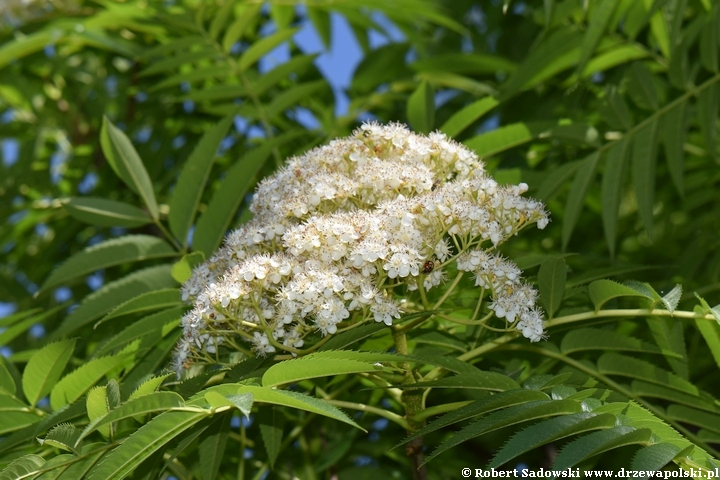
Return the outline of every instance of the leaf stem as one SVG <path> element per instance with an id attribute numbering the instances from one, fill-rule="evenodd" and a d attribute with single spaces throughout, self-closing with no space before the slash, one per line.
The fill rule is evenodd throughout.
<path id="1" fill-rule="evenodd" d="M 456 402 L 429 407 L 415 414 L 412 419 L 417 422 L 423 422 L 428 418 L 436 415 L 456 410 L 468 404 L 472 403 L 472 401 L 462 401 L 460 402 Z"/>
<path id="2" fill-rule="evenodd" d="M 401 399 L 403 405 L 405 409 L 406 430 L 411 434 L 424 426 L 424 422 L 413 420 L 416 414 L 425 410 L 424 405 L 424 401 L 426 389 L 421 388 L 419 389 L 406 389 L 402 392 Z M 427 480 L 427 471 L 424 465 L 424 454 L 423 437 L 419 436 L 406 444 L 405 453 L 411 459 L 412 465 L 412 474 L 414 480 Z M 409 355 L 406 333 L 404 329 L 397 327 L 393 327 L 393 336 L 396 352 L 401 355 Z M 415 378 L 408 362 L 402 362 L 398 365 L 406 372 L 405 377 L 404 384 L 409 384 L 416 383 Z M 460 273 L 453 284 L 448 291 L 450 291 L 454 289 L 462 275 Z"/>
<path id="3" fill-rule="evenodd" d="M 376 407 L 360 403 L 337 400 L 325 400 L 326 402 L 338 407 L 346 408 L 374 414 L 392 421 L 407 431 L 409 427 L 407 420 L 398 414 Z"/>

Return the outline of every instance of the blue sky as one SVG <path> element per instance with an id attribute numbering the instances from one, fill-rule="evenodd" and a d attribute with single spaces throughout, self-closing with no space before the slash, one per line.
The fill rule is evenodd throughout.
<path id="1" fill-rule="evenodd" d="M 332 86 L 336 100 L 335 115 L 342 115 L 347 113 L 349 102 L 346 92 L 350 85 L 354 70 L 363 58 L 363 52 L 345 18 L 338 14 L 331 13 L 331 49 L 327 51 L 311 22 L 306 19 L 293 39 L 297 46 L 306 54 L 320 53 L 315 62 L 316 66 Z M 372 49 L 391 43 L 404 41 L 404 36 L 396 26 L 381 14 L 377 13 L 372 17 L 387 32 L 388 36 L 376 31 L 370 31 L 369 40 Z M 260 61 L 260 72 L 268 71 L 290 59 L 289 47 L 286 43 L 275 49 Z"/>

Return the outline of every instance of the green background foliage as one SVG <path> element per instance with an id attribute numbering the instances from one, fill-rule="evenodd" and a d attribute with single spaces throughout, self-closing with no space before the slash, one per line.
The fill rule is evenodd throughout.
<path id="1" fill-rule="evenodd" d="M 320 2 L 213 0 L 75 0 L 3 11 L 0 47 L 0 137 L 18 142 L 19 159 L 2 163 L 0 178 L 0 301 L 16 304 L 17 312 L 0 319 L 0 478 L 264 478 L 419 478 L 400 443 L 423 436 L 429 478 L 458 478 L 462 467 L 570 467 L 610 469 L 715 468 L 720 451 L 720 308 L 720 287 L 718 105 L 720 101 L 720 3 L 709 0 L 622 0 L 495 2 L 408 0 Z M 248 198 L 258 180 L 276 170 L 285 159 L 344 135 L 367 119 L 408 123 L 415 132 L 442 131 L 476 151 L 500 183 L 527 182 L 530 196 L 544 200 L 553 219 L 548 229 L 526 233 L 504 249 L 537 285 L 548 317 L 549 341 L 536 344 L 434 317 L 408 333 L 409 352 L 395 351 L 392 333 L 382 325 L 367 325 L 330 340 L 321 351 L 297 360 L 241 359 L 180 381 L 166 371 L 184 309 L 178 288 L 195 266 L 218 247 L 227 231 L 249 219 Z M 293 38 L 308 23 L 329 50 L 338 41 L 331 25 L 340 18 L 346 22 L 365 56 L 352 74 L 347 111 L 338 112 L 334 88 Z M 466 278 L 450 300 L 459 319 L 474 309 L 473 282 Z M 258 63 L 280 45 L 289 50 L 289 60 L 265 71 Z M 373 47 L 371 35 L 390 36 L 388 21 L 404 38 Z M 422 387 L 425 408 L 408 412 L 408 401 Z M 403 383 L 411 369 L 423 379 L 414 388 Z"/>

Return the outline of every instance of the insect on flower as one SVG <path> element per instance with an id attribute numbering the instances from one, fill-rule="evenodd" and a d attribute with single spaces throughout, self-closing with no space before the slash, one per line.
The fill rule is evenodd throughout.
<path id="1" fill-rule="evenodd" d="M 427 260 L 429 261 L 424 262 L 422 269 L 422 274 L 427 274 L 431 273 L 434 269 L 436 265 L 436 262 L 431 260 Z"/>

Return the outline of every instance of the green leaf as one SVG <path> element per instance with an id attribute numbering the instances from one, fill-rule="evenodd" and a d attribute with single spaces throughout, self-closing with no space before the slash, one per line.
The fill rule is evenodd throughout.
<path id="1" fill-rule="evenodd" d="M 627 90 L 634 102 L 641 108 L 648 110 L 657 110 L 660 105 L 660 97 L 656 83 L 656 80 L 651 72 L 640 62 L 634 62 L 627 72 Z"/>
<path id="2" fill-rule="evenodd" d="M 598 54 L 588 61 L 581 75 L 584 78 L 591 76 L 597 72 L 603 72 L 615 67 L 632 61 L 647 58 L 650 54 L 647 49 L 642 46 L 634 44 L 620 44 L 609 48 Z M 569 86 L 575 84 L 578 80 L 577 75 L 573 75 L 564 82 L 563 86 Z"/>
<path id="3" fill-rule="evenodd" d="M 72 424 L 64 423 L 53 427 L 48 433 L 44 439 L 37 439 L 41 445 L 48 445 L 75 453 L 78 453 L 76 447 L 76 441 L 78 440 L 80 433 Z"/>
<path id="4" fill-rule="evenodd" d="M 344 349 L 358 342 L 367 339 L 387 327 L 382 324 L 373 322 L 373 323 L 360 326 L 332 336 L 332 338 L 322 345 L 318 350 L 321 351 L 337 350 Z"/>
<path id="5" fill-rule="evenodd" d="M 212 67 L 204 68 L 198 68 L 190 72 L 184 72 L 170 76 L 155 84 L 148 88 L 148 92 L 153 92 L 160 91 L 183 84 L 185 82 L 191 83 L 196 82 L 206 82 L 215 79 L 219 79 L 226 78 L 233 73 L 232 66 L 221 66 L 213 65 Z M 201 90 L 193 91 L 185 97 L 191 98 L 195 95 L 210 90 L 214 90 L 221 87 L 212 87 Z M 236 85 L 229 86 L 225 85 L 224 87 L 242 88 L 242 95 L 246 94 L 247 90 L 240 86 Z"/>
<path id="6" fill-rule="evenodd" d="M 6 328 L 0 334 L 0 345 L 7 345 L 17 337 L 28 330 L 33 325 L 37 323 L 42 323 L 47 319 L 55 315 L 59 311 L 64 309 L 67 305 L 67 303 L 57 306 L 39 315 L 32 316 Z"/>
<path id="7" fill-rule="evenodd" d="M 573 161 L 562 165 L 551 173 L 549 173 L 541 184 L 538 191 L 537 196 L 541 200 L 545 201 L 549 200 L 566 181 L 583 165 L 582 161 Z"/>
<path id="8" fill-rule="evenodd" d="M 686 111 L 688 102 L 684 101 L 676 105 L 662 116 L 662 138 L 668 170 L 679 194 L 684 196 L 684 145 L 686 134 Z"/>
<path id="9" fill-rule="evenodd" d="M 508 98 L 523 90 L 530 88 L 555 75 L 565 69 L 572 67 L 577 61 L 580 55 L 580 47 L 582 40 L 582 34 L 574 28 L 566 27 L 561 27 L 543 39 L 541 43 L 527 56 L 520 66 L 510 77 L 503 87 L 504 93 L 502 99 Z"/>
<path id="10" fill-rule="evenodd" d="M 12 62 L 20 59 L 35 52 L 40 51 L 47 45 L 61 38 L 64 34 L 63 30 L 50 29 L 35 32 L 29 35 L 24 35 L 5 42 L 0 48 L 0 69 L 2 69 Z"/>
<path id="11" fill-rule="evenodd" d="M 483 414 L 492 412 L 517 405 L 532 404 L 549 401 L 548 395 L 542 392 L 535 390 L 520 389 L 516 390 L 506 391 L 482 398 L 458 409 L 448 413 L 424 427 L 421 428 L 403 441 L 402 443 L 406 443 L 415 438 L 426 435 L 445 427 Z"/>
<path id="12" fill-rule="evenodd" d="M 669 58 L 671 48 L 667 22 L 664 12 L 660 11 L 660 7 L 666 0 L 655 0 L 649 10 L 650 15 L 650 26 L 653 37 L 657 46 L 665 58 Z M 648 6 L 647 1 L 646 3 L 646 9 Z"/>
<path id="13" fill-rule="evenodd" d="M 239 394 L 223 395 L 215 391 L 208 391 L 204 396 L 205 400 L 207 400 L 210 405 L 215 408 L 223 406 L 228 406 L 239 409 L 248 418 L 250 414 L 254 400 L 253 394 L 249 393 Z"/>
<path id="14" fill-rule="evenodd" d="M 171 40 L 167 43 L 161 44 L 155 47 L 150 48 L 144 51 L 139 57 L 144 60 L 150 60 L 154 58 L 164 58 L 172 54 L 186 52 L 196 45 L 203 45 L 206 41 L 206 37 L 199 35 L 189 34 L 177 39 Z"/>
<path id="15" fill-rule="evenodd" d="M 23 402 L 15 397 L 4 394 L 0 394 L 0 412 L 18 412 L 27 411 L 28 409 L 27 405 Z"/>
<path id="16" fill-rule="evenodd" d="M 0 480 L 13 480 L 27 478 L 42 468 L 46 462 L 44 458 L 34 454 L 27 454 L 15 459 L 0 472 Z"/>
<path id="17" fill-rule="evenodd" d="M 552 318 L 554 314 L 558 309 L 563 299 L 565 291 L 565 285 L 567 278 L 567 267 L 563 258 L 555 257 L 546 259 L 541 265 L 538 274 L 538 285 L 542 304 L 549 317 Z"/>
<path id="18" fill-rule="evenodd" d="M 226 26 L 229 19 L 232 14 L 235 2 L 231 0 L 226 0 L 214 14 L 210 25 L 209 32 L 210 36 L 214 41 L 218 37 L 223 28 Z"/>
<path id="19" fill-rule="evenodd" d="M 270 15 L 277 28 L 280 29 L 288 27 L 292 22 L 295 17 L 295 8 L 293 4 L 287 5 L 276 3 L 271 3 L 270 8 Z"/>
<path id="20" fill-rule="evenodd" d="M 319 91 L 328 88 L 328 84 L 326 80 L 317 80 L 309 82 L 293 86 L 293 87 L 276 96 L 268 106 L 266 111 L 269 118 L 274 118 L 284 112 L 289 108 L 295 106 L 302 101 L 313 96 Z"/>
<path id="21" fill-rule="evenodd" d="M 163 240 L 154 236 L 144 235 L 129 235 L 108 240 L 92 246 L 74 255 L 57 267 L 53 271 L 43 285 L 41 290 L 47 290 L 98 270 L 125 263 L 157 258 L 171 257 L 178 254 Z"/>
<path id="22" fill-rule="evenodd" d="M 699 47 L 701 64 L 708 70 L 712 72 L 717 73 L 719 69 L 718 58 L 718 43 L 720 40 L 720 34 L 717 33 L 720 28 L 720 9 L 715 5 L 710 15 L 708 15 L 700 33 Z"/>
<path id="23" fill-rule="evenodd" d="M 382 371 L 383 367 L 380 365 L 376 366 L 371 363 L 347 359 L 336 358 L 329 362 L 326 358 L 320 357 L 316 358 L 309 356 L 298 358 L 277 363 L 269 368 L 262 377 L 262 383 L 263 387 L 273 387 L 284 384 L 293 383 L 303 380 L 314 378 L 319 378 L 334 375 L 367 372 Z"/>
<path id="24" fill-rule="evenodd" d="M 311 66 L 319 54 L 313 54 L 311 55 L 299 55 L 295 56 L 285 63 L 277 66 L 263 75 L 254 83 L 253 88 L 256 95 L 260 95 L 268 90 L 291 75 L 299 76 Z"/>
<path id="25" fill-rule="evenodd" d="M 445 53 L 441 54 L 436 54 L 413 62 L 410 66 L 414 71 L 421 72 L 436 72 L 441 71 L 474 76 L 478 75 L 489 74 L 494 75 L 498 72 L 506 72 L 511 73 L 517 69 L 517 64 L 505 58 L 496 55 L 473 53 Z"/>
<path id="26" fill-rule="evenodd" d="M 602 182 L 602 203 L 603 213 L 602 217 L 605 236 L 611 256 L 614 257 L 615 251 L 617 232 L 617 221 L 623 189 L 627 172 L 627 168 L 628 164 L 627 160 L 630 142 L 627 138 L 623 138 L 611 146 L 607 153 L 607 160 Z"/>
<path id="27" fill-rule="evenodd" d="M 463 353 L 466 351 L 465 343 L 459 340 L 456 336 L 446 332 L 424 329 L 422 330 L 413 332 L 411 339 L 420 344 L 427 344 L 442 347 L 443 349 L 454 350 Z"/>
<path id="28" fill-rule="evenodd" d="M 177 55 L 157 61 L 153 61 L 152 65 L 140 72 L 138 76 L 143 77 L 163 73 L 167 74 L 168 71 L 173 70 L 183 65 L 198 62 L 222 58 L 219 52 L 213 47 L 203 47 L 198 50 L 177 52 Z"/>
<path id="29" fill-rule="evenodd" d="M 68 339 L 48 344 L 32 356 L 24 370 L 22 380 L 23 391 L 30 406 L 35 406 L 39 400 L 52 390 L 62 373 L 74 350 L 76 339 Z"/>
<path id="30" fill-rule="evenodd" d="M 248 153 L 231 167 L 220 186 L 210 202 L 205 212 L 199 219 L 196 225 L 193 242 L 194 249 L 203 252 L 206 258 L 210 258 L 218 247 L 247 193 L 255 182 L 255 178 L 274 148 L 305 133 L 297 130 L 266 142 Z"/>
<path id="31" fill-rule="evenodd" d="M 18 428 L 7 428 L 9 419 L 16 417 L 24 417 L 17 421 L 11 422 L 15 425 L 21 425 L 22 429 L 4 438 L 0 445 L 0 451 L 5 452 L 15 449 L 20 445 L 27 442 L 34 443 L 36 437 L 42 434 L 55 425 L 59 423 L 73 421 L 85 416 L 85 405 L 79 402 L 57 412 L 51 412 L 43 418 L 41 418 L 34 414 L 23 414 L 19 412 L 12 415 L 0 415 L 0 432 L 4 433 L 14 430 Z M 26 409 L 27 406 L 16 400 L 14 400 Z M 0 399 L 4 398 L 0 395 Z"/>
<path id="32" fill-rule="evenodd" d="M 182 284 L 191 278 L 193 270 L 205 260 L 204 254 L 198 251 L 185 255 L 177 262 L 172 267 L 172 276 L 177 282 Z"/>
<path id="33" fill-rule="evenodd" d="M 236 20 L 226 29 L 222 43 L 224 52 L 229 52 L 233 45 L 239 40 L 240 40 L 251 25 L 258 20 L 258 14 L 263 4 L 243 4 L 237 7 L 239 9 Z"/>
<path id="34" fill-rule="evenodd" d="M 173 392 L 154 392 L 130 399 L 122 405 L 110 411 L 105 415 L 98 417 L 91 421 L 83 431 L 78 440 L 79 441 L 86 437 L 95 430 L 99 430 L 103 426 L 126 419 L 136 417 L 141 417 L 150 413 L 165 412 L 175 408 L 179 408 L 185 406 L 185 402 L 181 396 Z"/>
<path id="35" fill-rule="evenodd" d="M 221 100 L 242 98 L 248 95 L 248 88 L 242 85 L 220 85 L 193 91 L 184 96 L 176 98 L 176 101 L 182 101 L 191 100 L 196 102 Z M 228 116 L 233 116 L 236 111 L 231 111 Z M 215 152 L 214 151 L 213 156 L 214 158 Z"/>
<path id="36" fill-rule="evenodd" d="M 650 269 L 652 267 L 637 265 L 620 264 L 615 266 L 593 269 L 585 272 L 571 279 L 567 282 L 566 289 L 577 287 L 590 282 L 608 277 L 616 276 Z"/>
<path id="37" fill-rule="evenodd" d="M 173 374 L 168 373 L 166 374 L 157 376 L 153 376 L 143 381 L 131 394 L 127 400 L 130 400 L 155 392 L 166 379 Z"/>
<path id="38" fill-rule="evenodd" d="M 408 77 L 411 73 L 408 68 L 405 61 L 409 46 L 408 44 L 392 43 L 372 50 L 372 55 L 366 55 L 362 61 L 357 66 L 353 75 L 350 91 L 354 94 L 358 95 L 364 93 L 368 93 L 382 83 L 395 81 L 400 78 Z"/>
<path id="39" fill-rule="evenodd" d="M 426 81 L 432 84 L 437 88 L 444 88 L 457 90 L 466 92 L 473 96 L 495 96 L 498 94 L 497 90 L 487 83 L 481 82 L 469 77 L 443 71 L 438 71 L 434 72 L 422 72 L 417 75 L 418 79 Z M 406 66 L 402 65 L 395 68 L 404 70 Z M 405 72 L 400 71 L 397 75 L 401 77 Z M 389 75 L 387 72 L 385 75 Z"/>
<path id="40" fill-rule="evenodd" d="M 714 359 L 717 366 L 720 367 L 720 325 L 717 321 L 707 320 L 703 318 L 695 318 L 695 324 L 703 337 Z M 698 314 L 705 314 L 704 309 L 700 306 L 694 306 L 694 312 Z"/>
<path id="41" fill-rule="evenodd" d="M 639 450 L 633 457 L 630 467 L 633 471 L 660 471 L 673 460 L 676 455 L 680 452 L 681 448 L 671 443 L 655 443 L 655 444 L 647 446 Z"/>
<path id="42" fill-rule="evenodd" d="M 170 212 L 168 218 L 170 229 L 177 239 L 185 246 L 189 230 L 192 224 L 220 144 L 227 133 L 233 120 L 233 115 L 229 115 L 206 131 L 197 145 L 190 155 L 181 172 L 170 201 Z M 229 0 L 226 4 L 233 4 Z"/>
<path id="43" fill-rule="evenodd" d="M 319 5 L 313 5 L 307 7 L 307 16 L 321 40 L 325 50 L 329 50 L 331 45 L 332 26 L 330 14 Z"/>
<path id="44" fill-rule="evenodd" d="M 592 433 L 575 440 L 563 448 L 558 455 L 552 468 L 558 470 L 563 470 L 571 467 L 594 455 L 628 445 L 638 444 L 643 445 L 650 441 L 652 434 L 652 430 L 648 428 L 638 429 L 627 426 L 618 426 L 611 429 Z"/>
<path id="45" fill-rule="evenodd" d="M 91 423 L 101 417 L 107 415 L 110 410 L 108 402 L 106 386 L 98 386 L 92 388 L 88 393 L 86 400 L 86 407 L 89 419 Z M 104 425 L 97 429 L 102 436 L 107 439 L 111 434 L 111 425 Z"/>
<path id="46" fill-rule="evenodd" d="M 185 311 L 184 307 L 180 306 L 164 310 L 145 317 L 131 324 L 110 339 L 94 352 L 94 356 L 99 356 L 106 355 L 116 349 L 121 348 L 138 339 L 150 336 L 161 337 L 164 329 L 170 324 L 179 325 L 181 317 Z"/>
<path id="47" fill-rule="evenodd" d="M 435 93 L 433 87 L 423 80 L 418 87 L 408 99 L 407 108 L 407 117 L 413 130 L 427 134 L 433 130 L 435 119 Z"/>
<path id="48" fill-rule="evenodd" d="M 683 322 L 677 319 L 665 317 L 647 317 L 646 320 L 649 328 L 656 343 L 664 352 L 671 353 L 671 355 L 666 355 L 666 359 L 676 374 L 685 379 L 689 379 L 687 351 L 685 345 L 685 340 L 683 330 Z"/>
<path id="49" fill-rule="evenodd" d="M 682 297 L 682 287 L 680 284 L 676 284 L 676 286 L 672 290 L 662 297 L 662 301 L 665 306 L 667 310 L 673 313 L 677 307 Z"/>
<path id="50" fill-rule="evenodd" d="M 221 464 L 224 456 L 230 429 L 230 419 L 231 413 L 227 413 L 219 416 L 200 436 L 198 447 L 200 472 L 203 480 L 215 480 L 218 476 Z"/>
<path id="51" fill-rule="evenodd" d="M 0 327 L 6 327 L 14 324 L 23 320 L 30 316 L 42 311 L 42 308 L 36 308 L 34 309 L 26 310 L 0 318 Z"/>
<path id="52" fill-rule="evenodd" d="M 485 114 L 500 103 L 493 97 L 485 97 L 470 104 L 452 115 L 440 128 L 447 136 L 453 138 L 457 136 L 468 127 Z"/>
<path id="53" fill-rule="evenodd" d="M 256 402 L 267 403 L 285 406 L 306 411 L 331 418 L 364 430 L 340 410 L 325 401 L 296 392 L 272 389 L 264 387 L 246 385 L 239 388 L 236 393 L 251 393 Z"/>
<path id="54" fill-rule="evenodd" d="M 325 451 L 323 451 L 318 459 L 313 466 L 313 471 L 320 473 L 329 469 L 341 462 L 348 454 L 353 446 L 357 436 L 356 431 L 354 430 L 348 433 L 343 432 L 338 441 L 332 442 Z M 374 480 L 378 480 L 376 476 Z"/>
<path id="55" fill-rule="evenodd" d="M 64 470 L 58 480 L 66 480 L 85 479 L 88 471 L 93 467 L 106 451 L 103 447 L 102 449 L 103 444 L 96 444 L 85 445 L 80 451 L 80 453 L 82 460 L 75 461 Z"/>
<path id="56" fill-rule="evenodd" d="M 125 302 L 114 309 L 99 321 L 95 326 L 95 328 L 101 324 L 111 319 L 125 315 L 146 312 L 181 305 L 180 293 L 177 288 L 168 288 L 141 294 Z"/>
<path id="57" fill-rule="evenodd" d="M 711 158 L 715 159 L 717 155 L 717 126 L 718 108 L 720 93 L 720 86 L 716 83 L 711 84 L 700 92 L 697 98 L 697 105 L 698 119 L 703 137 L 705 141 L 705 147 Z"/>
<path id="58" fill-rule="evenodd" d="M 678 420 L 682 422 L 706 428 L 713 431 L 720 433 L 720 415 L 716 413 L 711 413 L 682 405 L 672 404 L 667 407 L 666 415 L 668 419 Z"/>
<path id="59" fill-rule="evenodd" d="M 634 398 L 655 398 L 665 402 L 670 402 L 699 408 L 710 411 L 716 411 L 716 406 L 708 400 L 700 396 L 683 392 L 679 390 L 668 387 L 659 383 L 652 383 L 636 379 L 631 381 L 631 391 Z M 629 377 L 631 375 L 624 375 Z"/>
<path id="60" fill-rule="evenodd" d="M 600 159 L 600 152 L 596 151 L 583 159 L 581 164 L 570 187 L 570 192 L 567 199 L 566 204 L 562 227 L 562 244 L 563 250 L 566 248 L 581 212 L 590 183 L 594 180 L 597 166 Z"/>
<path id="61" fill-rule="evenodd" d="M 141 427 L 121 444 L 104 456 L 103 460 L 92 469 L 88 475 L 88 480 L 119 480 L 124 478 L 137 468 L 142 462 L 169 442 L 208 416 L 209 412 L 170 411 L 161 414 Z"/>
<path id="62" fill-rule="evenodd" d="M 478 371 L 471 373 L 463 373 L 437 380 L 405 384 L 395 386 L 399 388 L 411 389 L 418 388 L 453 388 L 483 390 L 494 391 L 505 391 L 518 389 L 520 385 L 508 376 L 500 373 L 476 370 Z"/>
<path id="63" fill-rule="evenodd" d="M 605 120 L 613 127 L 619 126 L 628 131 L 632 126 L 632 119 L 630 111 L 623 97 L 618 91 L 617 86 L 611 85 L 606 88 L 605 92 L 605 96 L 599 107 L 599 111 Z"/>
<path id="64" fill-rule="evenodd" d="M 437 447 L 425 461 L 427 463 L 449 449 L 478 436 L 506 427 L 519 424 L 546 417 L 579 413 L 583 410 L 579 402 L 568 400 L 558 400 L 554 401 L 544 400 L 510 407 L 490 414 L 464 428 Z"/>
<path id="65" fill-rule="evenodd" d="M 261 409 L 258 417 L 259 426 L 261 435 L 271 468 L 273 467 L 281 448 L 284 436 L 283 432 L 285 421 L 285 416 L 283 410 L 275 405 L 271 407 Z"/>
<path id="66" fill-rule="evenodd" d="M 97 198 L 74 197 L 69 199 L 63 206 L 71 216 L 82 222 L 98 226 L 115 226 L 129 228 L 134 228 L 152 223 L 152 219 L 142 210 L 134 206 L 121 202 Z"/>
<path id="67" fill-rule="evenodd" d="M 15 395 L 17 388 L 15 381 L 13 377 L 3 362 L 0 362 L 0 393 L 6 393 L 13 396 Z"/>
<path id="68" fill-rule="evenodd" d="M 14 405 L 7 405 L 8 399 L 13 400 L 12 397 L 0 396 L 0 408 L 4 413 L 0 417 L 0 434 L 4 435 L 10 432 L 21 431 L 30 428 L 36 424 L 40 423 L 41 419 L 37 414 L 28 412 L 28 406 L 16 400 Z M 33 440 L 31 438 L 27 440 Z"/>
<path id="69" fill-rule="evenodd" d="M 251 66 L 263 56 L 281 44 L 288 40 L 297 32 L 297 28 L 293 28 L 289 29 L 280 29 L 275 33 L 255 42 L 243 53 L 238 62 L 238 67 L 242 72 Z"/>
<path id="70" fill-rule="evenodd" d="M 473 150 L 482 158 L 488 157 L 533 140 L 539 132 L 531 125 L 523 123 L 513 123 L 471 138 L 464 142 L 467 147 Z"/>
<path id="71" fill-rule="evenodd" d="M 588 292 L 591 300 L 595 306 L 595 310 L 599 311 L 605 303 L 613 299 L 621 297 L 635 297 L 648 298 L 634 289 L 610 280 L 598 280 L 593 282 L 589 285 Z"/>
<path id="72" fill-rule="evenodd" d="M 667 387 L 671 389 L 697 396 L 699 392 L 698 388 L 688 381 L 672 373 L 660 368 L 649 362 L 628 356 L 615 353 L 605 353 L 599 358 L 597 363 L 598 371 L 602 373 L 621 376 L 638 379 Z"/>
<path id="73" fill-rule="evenodd" d="M 653 344 L 612 331 L 593 328 L 580 328 L 569 331 L 563 338 L 560 347 L 563 354 L 569 354 L 575 352 L 590 350 L 617 351 L 630 351 L 657 354 L 662 353 L 659 347 Z M 675 355 L 671 351 L 669 355 Z"/>
<path id="74" fill-rule="evenodd" d="M 653 225 L 653 214 L 657 153 L 658 118 L 654 116 L 651 120 L 636 133 L 633 141 L 632 160 L 632 180 L 638 205 L 639 216 L 648 234 L 652 237 Z"/>
<path id="75" fill-rule="evenodd" d="M 106 159 L 120 179 L 132 190 L 140 196 L 147 207 L 152 218 L 157 221 L 159 217 L 158 207 L 153 190 L 153 185 L 143 163 L 128 137 L 107 118 L 103 116 L 103 122 L 100 139 L 103 153 Z"/>
<path id="76" fill-rule="evenodd" d="M 56 331 L 52 333 L 51 338 L 58 338 L 84 326 L 103 316 L 118 306 L 145 292 L 159 290 L 174 287 L 175 283 L 170 274 L 171 265 L 161 265 L 138 270 L 118 280 L 108 283 L 84 299 L 80 306 L 69 315 Z"/>
<path id="77" fill-rule="evenodd" d="M 583 412 L 554 418 L 540 422 L 521 431 L 511 437 L 508 441 L 495 455 L 488 467 L 497 468 L 520 455 L 534 449 L 570 436 L 594 430 L 612 428 L 615 424 L 617 416 L 607 413 L 598 415 L 588 412 Z"/>
<path id="78" fill-rule="evenodd" d="M 595 5 L 591 15 L 589 17 L 589 25 L 583 37 L 582 43 L 580 48 L 581 52 L 576 71 L 578 74 L 582 72 L 595 51 L 601 40 L 620 1 L 621 0 L 600 0 Z"/>
<path id="79" fill-rule="evenodd" d="M 127 354 L 121 352 L 117 355 L 98 358 L 93 360 L 88 361 L 71 373 L 62 378 L 53 388 L 50 395 L 50 404 L 53 410 L 58 410 L 65 405 L 75 402 L 79 398 L 100 380 L 109 372 L 127 360 Z"/>

